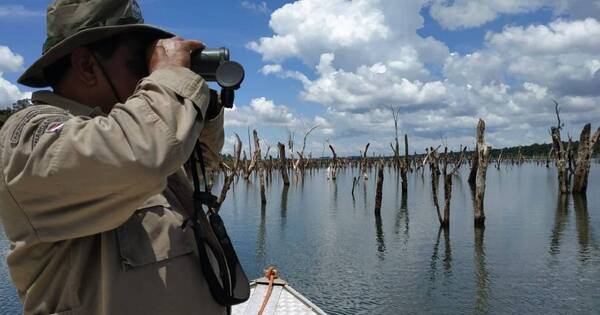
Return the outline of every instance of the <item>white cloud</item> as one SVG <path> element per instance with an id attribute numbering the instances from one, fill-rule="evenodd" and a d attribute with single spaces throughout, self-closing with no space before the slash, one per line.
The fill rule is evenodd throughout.
<path id="1" fill-rule="evenodd" d="M 19 71 L 23 64 L 23 57 L 15 53 L 8 47 L 0 45 L 0 107 L 6 107 L 11 105 L 17 100 L 25 98 L 30 98 L 31 93 L 21 91 L 17 86 L 6 80 L 3 76 L 4 72 L 12 72 Z M 2 8 L 0 5 L 0 15 Z"/>
<path id="2" fill-rule="evenodd" d="M 45 12 L 32 10 L 26 8 L 22 5 L 0 5 L 0 17 L 8 18 L 23 17 L 41 17 L 45 16 Z"/>
<path id="3" fill-rule="evenodd" d="M 529 12 L 542 6 L 544 1 L 536 0 L 480 0 L 476 1 L 468 0 L 456 0 L 452 2 L 445 0 L 435 0 L 430 8 L 430 15 L 444 27 L 451 30 L 463 28 L 468 28 L 480 26 L 497 18 L 499 14 L 513 14 Z"/>
<path id="4" fill-rule="evenodd" d="M 266 14 L 270 12 L 270 10 L 267 5 L 266 1 L 261 1 L 257 3 L 255 2 L 245 0 L 241 2 L 242 9 L 243 8 L 261 13 L 265 13 Z"/>
<path id="5" fill-rule="evenodd" d="M 478 117 L 487 121 L 489 142 L 496 146 L 516 145 L 532 142 L 549 142 L 547 128 L 555 122 L 553 98 L 561 104 L 563 119 L 570 128 L 580 128 L 579 124 L 588 121 L 600 121 L 600 108 L 596 105 L 600 99 L 600 22 L 594 18 L 566 19 L 574 15 L 573 6 L 559 0 L 545 1 L 454 1 L 451 6 L 445 1 L 394 1 L 390 0 L 328 1 L 299 0 L 275 11 L 271 17 L 272 36 L 250 43 L 248 47 L 261 54 L 264 60 L 276 62 L 264 65 L 260 72 L 264 75 L 297 80 L 302 83 L 301 97 L 305 100 L 323 105 L 327 112 L 314 118 L 312 122 L 324 126 L 318 136 L 329 138 L 340 146 L 340 152 L 355 153 L 368 142 L 374 142 L 373 147 L 387 152 L 394 127 L 389 105 L 400 108 L 400 129 L 415 140 L 410 149 L 421 151 L 427 146 L 439 144 L 442 138 L 447 138 L 449 144 L 457 149 L 459 144 L 472 144 Z M 500 31 L 486 34 L 481 48 L 468 54 L 450 53 L 445 44 L 434 38 L 424 38 L 417 32 L 423 25 L 422 10 L 429 8 L 448 19 L 462 7 L 473 6 L 472 13 L 454 20 L 454 28 L 473 27 L 495 19 L 500 14 L 514 14 L 528 12 L 541 8 L 551 8 L 564 16 L 546 25 L 508 26 Z M 351 17 L 359 21 L 345 31 L 371 35 L 361 37 L 351 43 L 333 35 L 326 22 L 329 17 L 343 19 Z M 289 59 L 301 60 L 311 71 L 296 71 Z M 312 121 L 300 117 L 299 121 Z"/>
<path id="6" fill-rule="evenodd" d="M 269 100 L 264 97 L 260 97 L 252 99 L 249 105 L 240 107 L 235 106 L 231 109 L 226 110 L 226 118 L 225 123 L 226 127 L 243 127 L 256 125 L 265 126 L 269 126 L 290 127 L 298 125 L 300 122 L 290 111 L 288 107 L 281 105 L 277 105 L 271 100 Z"/>
<path id="7" fill-rule="evenodd" d="M 10 107 L 14 102 L 20 99 L 28 98 L 32 97 L 30 92 L 23 92 L 15 85 L 11 83 L 2 77 L 2 72 L 0 72 L 0 108 Z"/>
<path id="8" fill-rule="evenodd" d="M 8 47 L 0 45 L 0 72 L 12 72 L 20 70 L 23 64 L 23 57 L 15 53 Z"/>
<path id="9" fill-rule="evenodd" d="M 318 0 L 303 0 L 288 4 L 272 13 L 269 25 L 276 35 L 269 37 L 264 37 L 259 40 L 249 43 L 248 47 L 253 50 L 262 54 L 264 60 L 271 61 L 279 61 L 291 57 L 299 57 L 309 63 L 317 57 L 316 52 L 326 49 L 335 49 L 360 45 L 367 45 L 375 40 L 384 39 L 389 36 L 390 30 L 385 24 L 383 13 L 374 6 L 372 0 L 359 0 L 355 1 L 339 0 L 322 1 Z"/>

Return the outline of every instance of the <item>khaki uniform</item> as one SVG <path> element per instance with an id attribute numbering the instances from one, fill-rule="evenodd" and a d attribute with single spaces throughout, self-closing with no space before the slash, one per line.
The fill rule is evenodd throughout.
<path id="1" fill-rule="evenodd" d="M 192 207 L 191 199 L 192 189 L 182 165 L 190 155 L 199 133 L 208 167 L 216 168 L 218 161 L 218 154 L 223 144 L 223 112 L 212 121 L 202 121 L 208 105 L 208 87 L 201 77 L 185 68 L 171 68 L 156 71 L 140 82 L 135 93 L 123 104 L 117 104 L 108 115 L 102 114 L 100 110 L 82 105 L 49 92 L 35 92 L 32 99 L 35 104 L 11 116 L 0 131 L 0 216 L 12 248 L 7 258 L 11 276 L 27 314 L 220 314 L 226 311 L 212 299 L 197 258 L 193 233 L 190 227 L 183 229 L 182 225 Z"/>

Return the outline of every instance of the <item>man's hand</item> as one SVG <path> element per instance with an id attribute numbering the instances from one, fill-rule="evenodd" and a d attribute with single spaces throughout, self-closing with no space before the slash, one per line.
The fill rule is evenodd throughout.
<path id="1" fill-rule="evenodd" d="M 205 48 L 205 46 L 202 42 L 194 40 L 185 40 L 179 37 L 172 37 L 174 38 L 161 39 L 154 42 L 148 49 L 147 56 L 148 54 L 148 68 L 150 73 L 162 68 L 173 67 L 185 67 L 189 68 L 190 66 L 191 53 L 197 50 L 201 50 Z"/>

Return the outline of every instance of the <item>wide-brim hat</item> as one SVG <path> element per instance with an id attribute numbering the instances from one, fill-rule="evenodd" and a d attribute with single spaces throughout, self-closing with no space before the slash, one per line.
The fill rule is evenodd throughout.
<path id="1" fill-rule="evenodd" d="M 19 83 L 32 87 L 45 87 L 49 85 L 44 75 L 44 69 L 69 54 L 76 48 L 88 45 L 121 33 L 132 32 L 147 34 L 151 38 L 164 38 L 173 37 L 173 34 L 152 25 L 144 24 L 139 6 L 135 0 L 56 0 L 47 8 L 47 38 L 44 44 L 42 56 L 29 67 L 18 80 Z"/>

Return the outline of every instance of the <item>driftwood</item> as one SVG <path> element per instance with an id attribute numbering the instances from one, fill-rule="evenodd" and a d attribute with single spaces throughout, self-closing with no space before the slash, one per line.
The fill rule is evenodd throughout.
<path id="1" fill-rule="evenodd" d="M 477 161 L 478 165 L 477 169 L 476 188 L 474 218 L 474 222 L 476 226 L 484 226 L 485 221 L 484 206 L 485 185 L 487 168 L 491 151 L 491 146 L 486 143 L 484 138 L 485 128 L 485 122 L 480 118 L 477 128 Z"/>
<path id="2" fill-rule="evenodd" d="M 590 137 L 591 129 L 591 124 L 587 123 L 584 127 L 581 133 L 580 138 L 577 159 L 574 175 L 574 180 L 572 190 L 572 194 L 581 194 L 586 193 L 590 166 L 590 162 L 594 146 L 600 137 L 600 126 L 597 130 L 594 135 Z"/>

